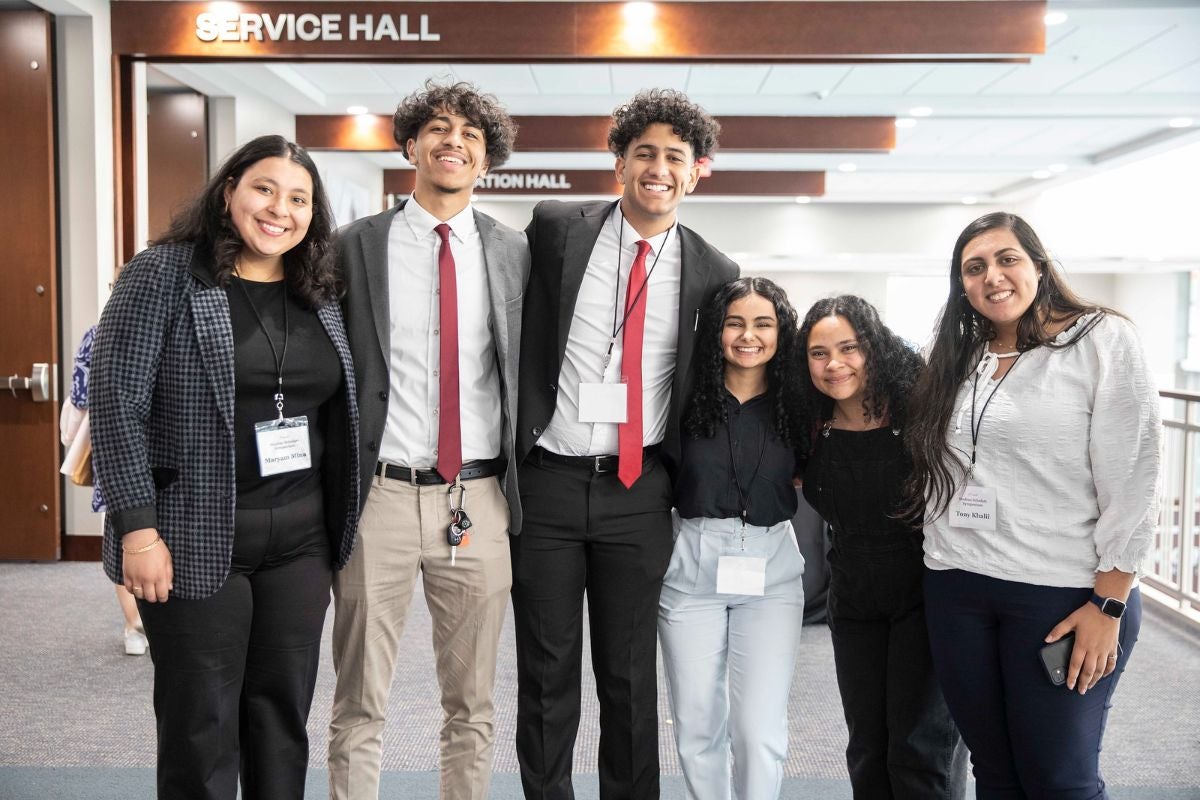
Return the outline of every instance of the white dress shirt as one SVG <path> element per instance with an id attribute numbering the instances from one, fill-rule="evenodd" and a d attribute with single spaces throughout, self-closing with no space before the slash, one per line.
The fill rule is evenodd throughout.
<path id="1" fill-rule="evenodd" d="M 438 255 L 442 241 L 434 229 L 441 222 L 410 197 L 404 208 L 393 217 L 388 240 L 388 280 L 390 327 L 389 396 L 387 419 L 380 448 L 381 461 L 414 468 L 431 468 L 436 466 L 440 400 L 439 289 Z M 483 250 L 472 209 L 469 205 L 446 223 L 451 227 L 450 245 L 455 261 L 458 307 L 460 418 L 463 460 L 492 459 L 500 454 L 502 424 L 500 383 L 490 315 L 489 289 Z"/>
<path id="2" fill-rule="evenodd" d="M 623 351 L 622 332 L 616 333 L 608 369 L 603 369 L 604 359 L 616 325 L 622 321 L 630 272 L 641 236 L 625 221 L 618 202 L 604 224 L 594 246 L 579 289 L 559 377 L 555 413 L 537 443 L 543 448 L 564 455 L 609 455 L 618 453 L 618 424 L 579 422 L 580 383 L 620 383 Z M 670 230 L 646 240 L 652 246 L 646 261 L 648 276 L 642 362 L 643 440 L 645 446 L 661 443 L 665 434 L 676 360 L 681 271 L 681 251 L 677 223 Z"/>
<path id="3" fill-rule="evenodd" d="M 936 571 L 955 568 L 1005 580 L 1054 587 L 1092 587 L 1098 571 L 1138 572 L 1151 543 L 1157 521 L 1161 431 L 1159 399 L 1142 347 L 1130 322 L 1107 314 L 1078 343 L 1064 349 L 1040 347 L 1022 354 L 1001 382 L 980 380 L 974 417 L 978 429 L 976 466 L 970 484 L 997 490 L 996 531 L 952 527 L 945 512 L 925 528 L 925 564 Z M 970 376 L 959 390 L 947 438 L 968 462 L 971 451 L 971 398 L 974 383 Z M 1066 342 L 1094 317 L 1088 315 L 1057 336 L 1056 342 Z M 985 415 L 979 411 L 990 395 Z M 966 409 L 960 425 L 958 419 L 965 402 Z"/>

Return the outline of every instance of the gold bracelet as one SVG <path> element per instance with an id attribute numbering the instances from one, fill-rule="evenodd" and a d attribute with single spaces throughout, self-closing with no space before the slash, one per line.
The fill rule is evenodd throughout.
<path id="1" fill-rule="evenodd" d="M 133 549 L 129 549 L 122 546 L 123 553 L 127 555 L 143 553 L 155 547 L 163 541 L 160 536 L 156 536 L 156 539 L 147 545 Z"/>

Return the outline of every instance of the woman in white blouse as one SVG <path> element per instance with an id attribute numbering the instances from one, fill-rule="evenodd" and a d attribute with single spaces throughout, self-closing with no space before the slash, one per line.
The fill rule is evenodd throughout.
<path id="1" fill-rule="evenodd" d="M 1160 425 L 1158 397 L 1133 325 L 1116 312 L 1081 301 L 1064 282 L 1032 228 L 1015 214 L 993 213 L 975 220 L 961 234 L 952 253 L 949 294 L 924 371 L 913 394 L 907 437 L 915 468 L 909 495 L 913 510 L 925 503 L 926 612 L 935 666 L 947 703 L 971 752 L 979 799 L 1019 798 L 1106 799 L 1097 761 L 1111 695 L 1136 641 L 1142 610 L 1135 580 L 1156 523 Z M 1052 683 L 1039 655 L 1044 645 L 1070 635 L 1075 637 L 1063 686 Z"/>

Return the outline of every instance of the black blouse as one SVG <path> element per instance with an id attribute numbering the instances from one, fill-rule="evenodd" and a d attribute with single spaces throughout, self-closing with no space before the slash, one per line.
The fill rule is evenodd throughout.
<path id="1" fill-rule="evenodd" d="M 920 536 L 922 529 L 891 517 L 901 505 L 903 485 L 911 473 L 912 467 L 903 446 L 902 437 L 890 427 L 885 427 L 864 431 L 828 430 L 829 435 L 818 434 L 804 472 L 803 492 L 807 502 L 832 526 L 835 548 L 839 537 L 873 537 Z"/>
<path id="2" fill-rule="evenodd" d="M 274 344 L 276 354 L 283 356 L 285 282 L 247 282 L 234 277 L 226 288 L 234 340 L 235 380 L 235 465 L 239 508 L 265 508 L 289 502 L 320 488 L 320 467 L 325 444 L 327 401 L 342 388 L 343 376 L 337 353 L 317 315 L 287 291 L 288 346 L 283 368 L 285 417 L 307 416 L 311 451 L 311 468 L 261 477 L 253 425 L 278 418 L 274 397 L 277 384 L 276 359 L 255 313 L 256 309 Z"/>
<path id="3" fill-rule="evenodd" d="M 796 467 L 794 451 L 774 432 L 775 400 L 770 393 L 753 398 L 741 405 L 728 391 L 725 397 L 728 415 L 726 426 L 719 427 L 712 438 L 694 438 L 685 434 L 682 443 L 682 461 L 676 485 L 675 505 L 682 518 L 734 518 L 742 516 L 744 498 L 747 524 L 768 527 L 792 518 L 797 511 L 797 498 L 793 483 Z"/>

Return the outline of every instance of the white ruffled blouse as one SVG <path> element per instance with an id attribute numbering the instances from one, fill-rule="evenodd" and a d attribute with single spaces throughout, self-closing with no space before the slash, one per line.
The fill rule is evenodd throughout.
<path id="1" fill-rule="evenodd" d="M 925 564 L 932 569 L 960 569 L 1001 579 L 1055 587 L 1091 587 L 1097 572 L 1116 569 L 1137 574 L 1151 543 L 1158 515 L 1161 426 L 1159 398 L 1141 344 L 1130 322 L 1107 314 L 1075 345 L 1062 349 L 1040 347 L 1022 354 L 1001 383 L 980 376 L 973 419 L 978 430 L 976 463 L 969 484 L 996 489 L 996 531 L 952 527 L 946 512 L 925 527 Z M 973 372 L 959 389 L 947 435 L 949 443 L 970 463 Z M 1066 342 L 1094 318 L 1089 314 L 1058 335 L 1056 342 Z"/>

